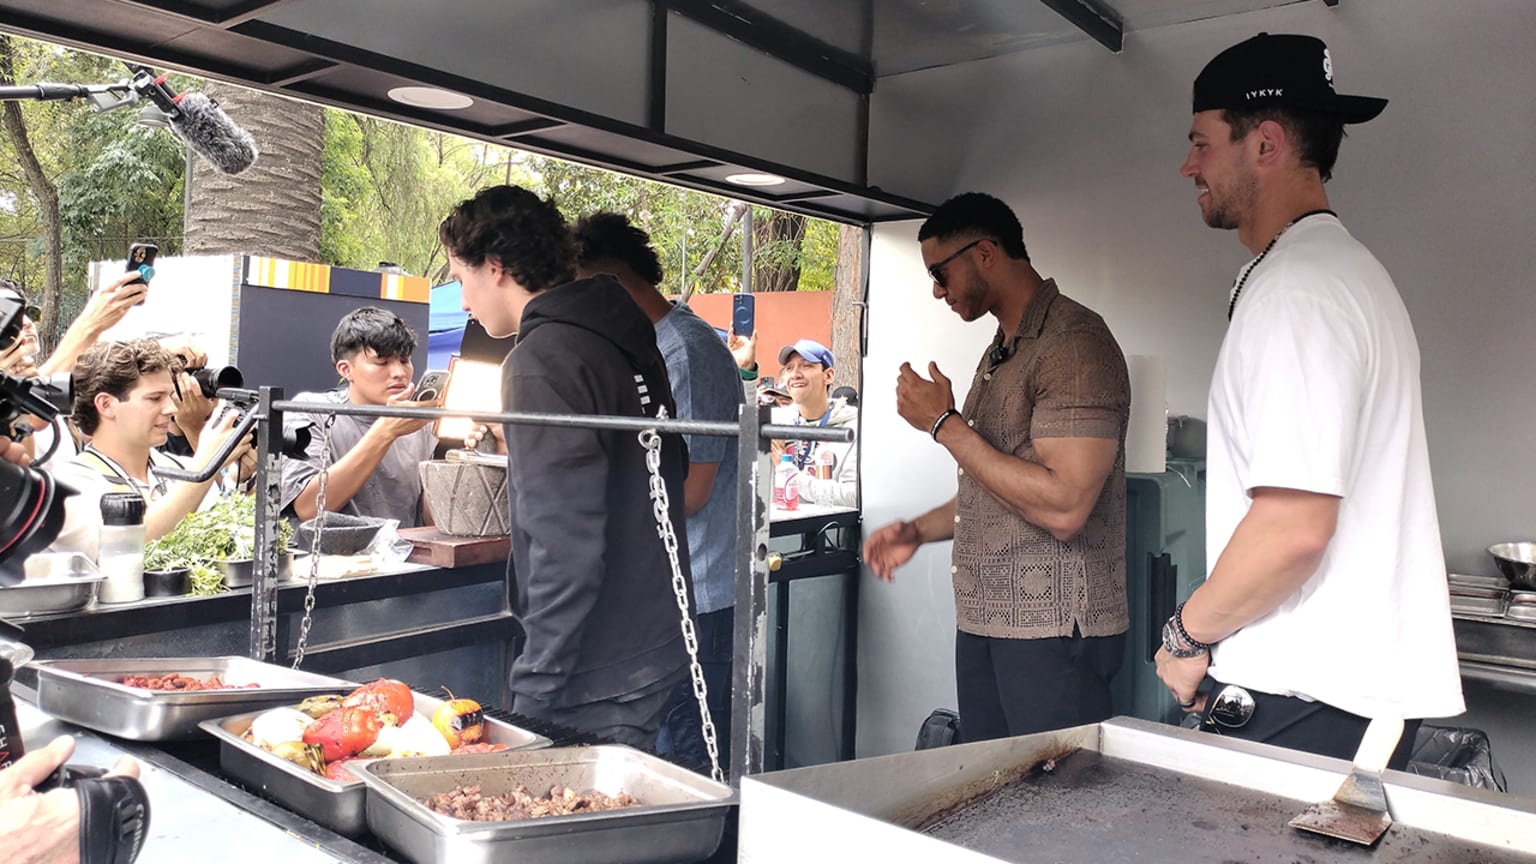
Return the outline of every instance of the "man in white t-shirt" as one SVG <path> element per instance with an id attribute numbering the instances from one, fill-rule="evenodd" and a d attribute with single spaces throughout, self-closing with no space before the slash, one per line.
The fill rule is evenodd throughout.
<path id="1" fill-rule="evenodd" d="M 1231 323 L 1219 353 L 1210 391 L 1207 516 L 1209 578 L 1167 622 L 1158 674 L 1187 711 L 1199 711 L 1204 730 L 1349 759 L 1372 717 L 1409 719 L 1391 766 L 1405 766 L 1420 719 L 1455 715 L 1464 711 L 1422 410 L 1419 350 L 1408 314 L 1388 273 L 1330 210 L 1323 184 L 1330 178 L 1345 124 L 1369 121 L 1382 111 L 1386 100 L 1335 94 L 1328 48 L 1312 36 L 1260 34 L 1217 55 L 1195 80 L 1190 153 L 1180 172 L 1195 181 L 1203 220 L 1213 228 L 1233 229 L 1256 258 L 1239 272 L 1227 307 Z M 1198 692 L 1206 675 L 1216 681 L 1210 692 Z"/>

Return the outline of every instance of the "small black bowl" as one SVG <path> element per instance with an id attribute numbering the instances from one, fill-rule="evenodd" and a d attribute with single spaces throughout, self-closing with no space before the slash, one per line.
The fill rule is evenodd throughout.
<path id="1" fill-rule="evenodd" d="M 190 570 L 184 567 L 165 570 L 145 570 L 143 574 L 145 597 L 163 597 L 184 595 L 190 593 Z"/>

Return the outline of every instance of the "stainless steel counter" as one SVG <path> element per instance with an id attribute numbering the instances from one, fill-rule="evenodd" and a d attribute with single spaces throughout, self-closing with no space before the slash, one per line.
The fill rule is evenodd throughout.
<path id="1" fill-rule="evenodd" d="M 1497 688 L 1536 696 L 1536 623 L 1498 617 L 1463 615 L 1453 615 L 1456 642 L 1463 678 L 1484 683 Z"/>

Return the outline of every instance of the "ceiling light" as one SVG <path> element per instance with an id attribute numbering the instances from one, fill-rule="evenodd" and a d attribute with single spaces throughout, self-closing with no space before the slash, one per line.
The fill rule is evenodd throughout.
<path id="1" fill-rule="evenodd" d="M 387 94 L 389 98 L 397 102 L 414 107 L 445 110 L 456 110 L 470 107 L 474 102 L 469 96 L 433 87 L 415 86 L 404 86 L 390 89 Z"/>
<path id="2" fill-rule="evenodd" d="M 776 175 L 763 173 L 737 173 L 725 176 L 725 180 L 736 185 L 758 187 L 782 185 L 786 182 L 785 178 Z"/>

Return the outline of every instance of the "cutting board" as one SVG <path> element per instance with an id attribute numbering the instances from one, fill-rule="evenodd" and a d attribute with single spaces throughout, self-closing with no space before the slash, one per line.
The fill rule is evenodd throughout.
<path id="1" fill-rule="evenodd" d="M 414 548 L 409 557 L 408 561 L 449 569 L 506 561 L 510 551 L 510 538 L 505 535 L 486 537 L 451 536 L 441 533 L 436 527 L 425 526 L 399 530 L 400 536 L 412 543 Z"/>

